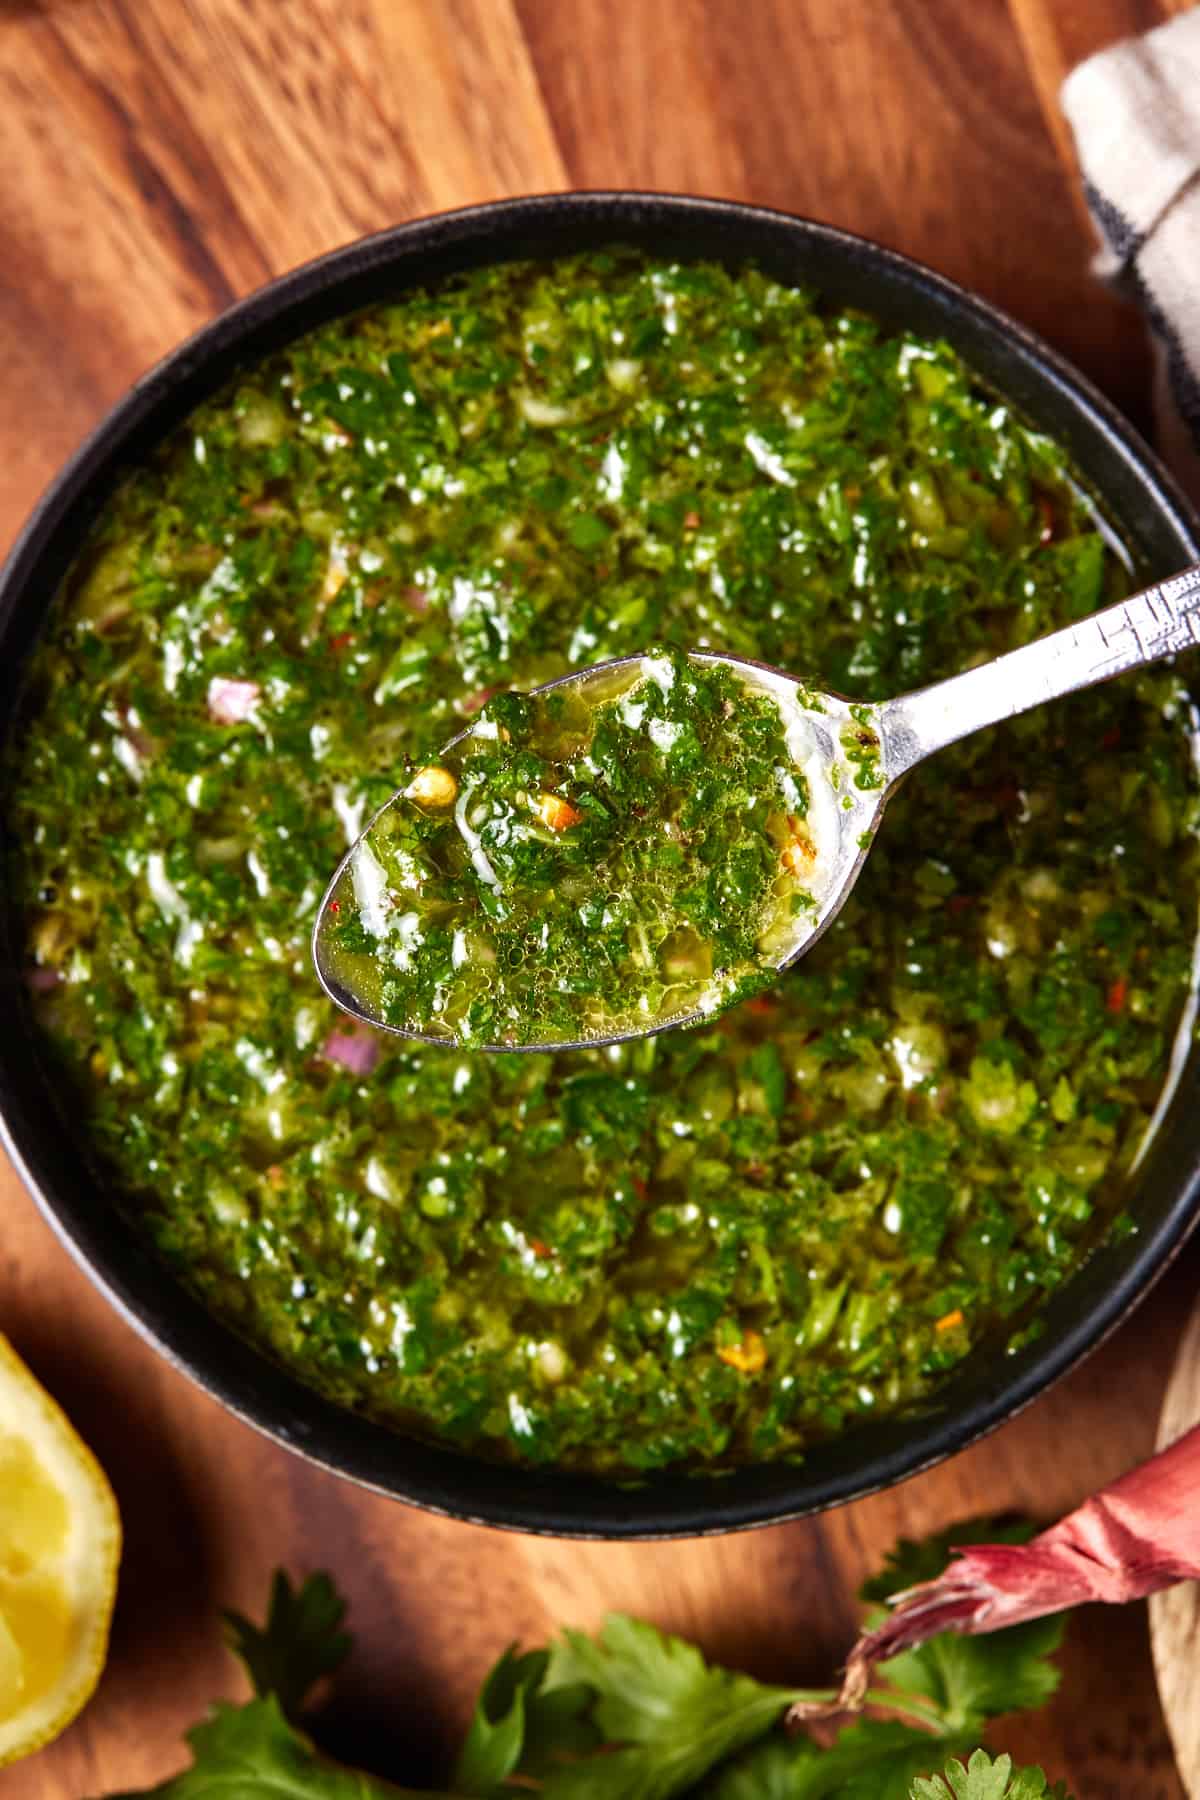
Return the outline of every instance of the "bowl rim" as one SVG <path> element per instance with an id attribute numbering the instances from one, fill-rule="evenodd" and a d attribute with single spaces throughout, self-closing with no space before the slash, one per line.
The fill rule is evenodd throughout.
<path id="1" fill-rule="evenodd" d="M 925 1414 L 905 1414 L 864 1458 L 842 1455 L 823 1476 L 806 1476 L 804 1462 L 751 1466 L 725 1476 L 662 1473 L 630 1486 L 535 1465 L 497 1463 L 401 1433 L 327 1399 L 220 1322 L 135 1244 L 113 1213 L 94 1206 L 94 1185 L 85 1178 L 64 1183 L 60 1147 L 50 1146 L 48 1101 L 30 1102 L 30 1083 L 46 1080 L 15 1069 L 24 1048 L 12 1035 L 0 1043 L 0 1138 L 26 1188 L 68 1252 L 130 1326 L 171 1364 L 248 1425 L 318 1466 L 409 1504 L 475 1524 L 574 1538 L 649 1539 L 724 1533 L 805 1516 L 888 1487 L 956 1453 L 1023 1409 L 1114 1331 L 1176 1255 L 1198 1216 L 1200 1158 L 1193 1163 L 1174 1200 L 1080 1317 L 986 1381 L 969 1406 L 946 1406 L 944 1388 Z M 212 368 L 262 332 L 351 282 L 412 266 L 402 285 L 417 285 L 430 256 L 468 253 L 479 263 L 510 259 L 523 233 L 583 226 L 613 242 L 658 222 L 698 231 L 697 258 L 720 258 L 713 241 L 756 231 L 786 244 L 823 248 L 970 323 L 1124 465 L 1163 525 L 1194 558 L 1200 558 L 1200 521 L 1172 478 L 1113 404 L 1030 329 L 918 261 L 838 227 L 738 201 L 632 190 L 586 190 L 498 200 L 414 219 L 332 250 L 274 279 L 216 316 L 144 373 L 91 432 L 46 488 L 0 570 L 0 638 L 19 614 L 39 605 L 38 624 L 56 584 L 37 577 L 60 531 L 79 542 L 96 507 L 159 412 L 184 416 L 202 392 L 222 384 Z M 838 1442 L 853 1452 L 861 1433 L 853 1430 Z M 278 342 L 307 329 L 299 320 Z"/>

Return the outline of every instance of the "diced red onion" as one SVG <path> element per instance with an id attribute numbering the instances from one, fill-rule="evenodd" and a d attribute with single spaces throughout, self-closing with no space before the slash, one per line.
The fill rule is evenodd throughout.
<path id="1" fill-rule="evenodd" d="M 378 1060 L 380 1049 L 378 1036 L 367 1027 L 345 1032 L 334 1031 L 329 1034 L 322 1047 L 321 1056 L 353 1073 L 364 1076 L 370 1075 Z"/>
<path id="2" fill-rule="evenodd" d="M 1196 1426 L 1164 1450 L 1106 1487 L 1054 1526 L 1022 1545 L 981 1545 L 962 1549 L 942 1576 L 896 1596 L 890 1617 L 858 1639 L 847 1661 L 842 1689 L 834 1708 L 793 1708 L 790 1717 L 801 1722 L 825 1713 L 862 1707 L 873 1666 L 946 1630 L 972 1635 L 990 1632 L 1091 1601 L 1119 1603 L 1143 1597 L 1179 1582 L 1200 1577 L 1200 1426 Z"/>
<path id="3" fill-rule="evenodd" d="M 156 745 L 143 725 L 135 708 L 125 703 L 118 708 L 121 726 L 121 737 L 116 741 L 128 747 L 128 756 L 118 756 L 129 773 L 137 780 L 155 752 Z"/>
<path id="4" fill-rule="evenodd" d="M 124 622 L 130 616 L 131 606 L 129 598 L 121 597 L 110 600 L 108 604 L 93 621 L 93 628 L 97 634 L 103 636 Z"/>
<path id="5" fill-rule="evenodd" d="M 481 710 L 489 700 L 503 690 L 498 686 L 491 686 L 479 690 L 464 698 L 460 703 L 460 710 L 463 714 L 471 715 Z"/>
<path id="6" fill-rule="evenodd" d="M 207 693 L 207 706 L 211 718 L 218 723 L 233 724 L 244 722 L 250 717 L 261 693 L 259 682 L 215 677 L 210 681 Z"/>
<path id="7" fill-rule="evenodd" d="M 64 978 L 60 969 L 44 965 L 37 965 L 26 968 L 24 972 L 24 980 L 26 985 L 32 992 L 43 993 L 53 990 Z"/>

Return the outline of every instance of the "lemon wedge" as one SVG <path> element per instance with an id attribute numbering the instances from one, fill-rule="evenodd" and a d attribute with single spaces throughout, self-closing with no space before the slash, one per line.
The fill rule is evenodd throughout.
<path id="1" fill-rule="evenodd" d="M 37 1749 L 67 1726 L 90 1697 L 103 1668 L 122 1540 L 116 1502 L 104 1473 L 55 1403 L 0 1334 L 0 1766 Z"/>

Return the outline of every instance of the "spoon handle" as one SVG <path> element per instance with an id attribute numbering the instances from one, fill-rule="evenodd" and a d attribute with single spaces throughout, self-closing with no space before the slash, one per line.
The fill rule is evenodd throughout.
<path id="1" fill-rule="evenodd" d="M 894 780 L 935 751 L 969 734 L 1057 698 L 1200 645 L 1200 563 L 1113 606 L 940 683 L 893 699 L 882 706 L 880 719 L 889 776 Z"/>

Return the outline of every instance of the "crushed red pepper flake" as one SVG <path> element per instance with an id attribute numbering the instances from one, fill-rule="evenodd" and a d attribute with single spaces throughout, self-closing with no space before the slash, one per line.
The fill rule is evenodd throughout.
<path id="1" fill-rule="evenodd" d="M 742 1374 L 757 1374 L 765 1368 L 767 1361 L 767 1349 L 762 1334 L 752 1329 L 746 1329 L 739 1341 L 733 1344 L 719 1346 L 717 1350 L 718 1358 Z"/>

